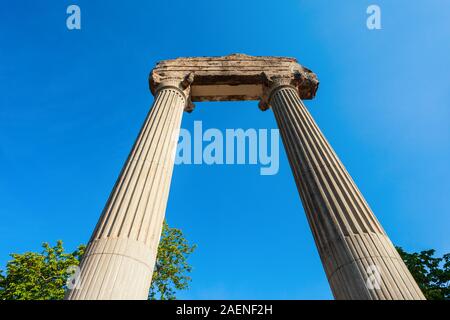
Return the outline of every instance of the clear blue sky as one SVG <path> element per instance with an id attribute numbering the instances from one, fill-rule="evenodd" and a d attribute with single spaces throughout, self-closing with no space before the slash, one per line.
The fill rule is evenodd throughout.
<path id="1" fill-rule="evenodd" d="M 153 99 L 147 87 L 148 73 L 158 60 L 186 56 L 224 55 L 237 52 L 246 54 L 292 56 L 317 73 L 321 82 L 316 100 L 306 102 L 312 114 L 363 193 L 394 243 L 410 250 L 434 248 L 441 254 L 450 251 L 450 2 L 446 0 L 334 1 L 317 0 L 275 1 L 47 1 L 18 0 L 1 3 L 0 17 L 0 267 L 6 263 L 9 253 L 40 249 L 40 242 L 62 239 L 69 251 L 88 239 Z M 181 298 L 327 299 L 332 297 L 306 219 L 283 148 L 278 176 L 260 176 L 258 166 L 175 166 L 167 214 L 168 223 L 181 229 L 199 247 L 190 260 L 194 268 L 191 289 L 181 294 Z M 184 115 L 182 127 L 190 129 L 194 120 L 202 120 L 204 128 L 276 128 L 273 112 L 260 112 L 255 102 L 241 103 L 198 103 L 194 113 Z M 374 2 L 382 9 L 382 30 L 369 31 L 366 27 L 366 7 Z M 69 31 L 66 27 L 66 7 L 78 3 L 82 12 L 82 31 Z"/>

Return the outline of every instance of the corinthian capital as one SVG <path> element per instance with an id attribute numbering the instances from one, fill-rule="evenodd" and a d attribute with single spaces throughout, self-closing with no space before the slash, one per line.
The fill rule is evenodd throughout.
<path id="1" fill-rule="evenodd" d="M 168 74 L 160 74 L 154 70 L 150 73 L 149 85 L 150 83 L 150 90 L 155 97 L 159 91 L 165 88 L 169 87 L 177 89 L 184 97 L 186 102 L 185 111 L 192 112 L 194 108 L 194 105 L 191 100 L 191 85 L 194 80 L 194 73 L 190 72 L 183 73 L 181 72 L 175 72 Z"/>
<path id="2" fill-rule="evenodd" d="M 310 99 L 314 98 L 319 82 L 315 74 L 305 67 L 298 68 L 293 68 L 288 72 L 272 74 L 263 73 L 264 80 L 263 91 L 259 104 L 259 108 L 264 111 L 270 108 L 270 101 L 274 92 L 284 87 L 291 87 L 297 90 L 301 99 Z"/>

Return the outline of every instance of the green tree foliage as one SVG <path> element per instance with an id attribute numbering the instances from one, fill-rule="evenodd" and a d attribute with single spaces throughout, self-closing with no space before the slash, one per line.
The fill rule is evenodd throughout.
<path id="1" fill-rule="evenodd" d="M 58 241 L 56 245 L 52 247 L 47 243 L 42 243 L 43 250 L 41 253 L 31 252 L 27 252 L 23 254 L 11 254 L 12 260 L 7 263 L 5 276 L 0 270 L 0 299 L 5 300 L 46 300 L 63 299 L 66 286 L 66 280 L 68 276 L 67 269 L 71 266 L 77 266 L 81 257 L 84 253 L 85 245 L 80 245 L 77 250 L 71 253 L 65 253 L 62 241 Z"/>
<path id="2" fill-rule="evenodd" d="M 78 266 L 85 249 L 85 245 L 80 245 L 77 250 L 71 253 L 64 252 L 63 241 L 58 241 L 54 247 L 47 243 L 42 244 L 43 249 L 41 253 L 31 252 L 20 254 L 11 254 L 12 259 L 6 264 L 6 275 L 0 269 L 0 300 L 58 300 L 64 298 L 67 280 L 70 275 L 68 271 L 74 266 Z M 156 266 L 149 295 L 149 299 L 175 299 L 176 290 L 187 289 L 191 279 L 188 275 L 192 268 L 187 262 L 188 255 L 193 252 L 195 246 L 190 246 L 179 229 L 170 228 L 165 221 L 159 247 Z"/>
<path id="3" fill-rule="evenodd" d="M 435 256 L 434 258 L 435 250 L 427 250 L 416 253 L 407 253 L 401 247 L 396 247 L 400 255 L 425 296 L 429 300 L 450 300 L 450 254 L 445 254 L 440 258 Z"/>
<path id="4" fill-rule="evenodd" d="M 176 298 L 175 294 L 177 290 L 187 289 L 191 279 L 188 274 L 190 273 L 192 268 L 187 262 L 188 256 L 195 250 L 196 246 L 190 246 L 180 229 L 172 228 L 168 226 L 166 222 L 164 222 L 161 239 L 158 249 L 157 259 L 153 276 L 152 285 L 149 294 L 149 299 L 172 300 Z"/>

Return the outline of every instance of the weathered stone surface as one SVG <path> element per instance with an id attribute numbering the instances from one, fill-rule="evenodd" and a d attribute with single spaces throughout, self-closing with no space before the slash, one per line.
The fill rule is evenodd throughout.
<path id="1" fill-rule="evenodd" d="M 265 88 L 273 77 L 285 76 L 292 79 L 292 84 L 296 86 L 302 99 L 313 99 L 318 87 L 318 81 L 316 75 L 308 69 L 299 64 L 296 59 L 292 58 L 263 56 L 251 56 L 243 54 L 234 54 L 222 57 L 206 57 L 180 58 L 161 61 L 151 72 L 149 80 L 150 89 L 154 93 L 159 84 L 165 80 L 191 77 L 191 101 L 223 101 L 246 100 L 259 100 L 263 97 Z"/>

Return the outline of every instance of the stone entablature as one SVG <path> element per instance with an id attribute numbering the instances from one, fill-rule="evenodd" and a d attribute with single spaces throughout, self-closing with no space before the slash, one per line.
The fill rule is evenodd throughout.
<path id="1" fill-rule="evenodd" d="M 149 79 L 149 85 L 153 95 L 157 90 L 158 86 L 168 81 L 177 81 L 183 90 L 190 84 L 190 100 L 194 102 L 199 101 L 221 101 L 260 100 L 265 101 L 267 89 L 276 78 L 282 78 L 289 79 L 290 84 L 298 89 L 299 96 L 303 99 L 311 99 L 315 96 L 319 82 L 316 75 L 311 71 L 298 63 L 295 58 L 263 56 L 251 56 L 243 54 L 233 54 L 228 56 L 218 57 L 207 57 L 179 58 L 171 60 L 164 60 L 158 63 L 151 73 Z M 260 107 L 267 110 L 268 104 L 263 102 Z"/>

